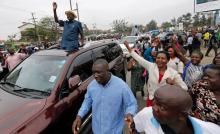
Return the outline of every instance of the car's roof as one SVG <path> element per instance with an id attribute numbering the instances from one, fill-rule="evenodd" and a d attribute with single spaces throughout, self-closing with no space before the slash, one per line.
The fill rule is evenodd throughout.
<path id="1" fill-rule="evenodd" d="M 125 36 L 122 38 L 138 38 L 138 36 Z"/>
<path id="2" fill-rule="evenodd" d="M 39 51 L 33 54 L 34 55 L 42 55 L 46 56 L 44 55 L 53 56 L 67 56 L 68 53 L 66 51 L 55 47 L 55 48 L 44 50 Z M 89 45 L 85 47 L 80 48 L 80 50 L 76 52 L 82 52 L 86 51 L 90 49 L 94 48 L 98 46 L 100 46 L 111 43 L 115 43 L 119 44 L 114 40 L 100 40 L 102 41 L 91 42 L 90 45 Z"/>
<path id="3" fill-rule="evenodd" d="M 42 50 L 35 53 L 32 55 L 40 55 L 53 56 L 67 56 L 67 52 L 65 50 L 59 49 L 51 49 L 47 50 Z"/>

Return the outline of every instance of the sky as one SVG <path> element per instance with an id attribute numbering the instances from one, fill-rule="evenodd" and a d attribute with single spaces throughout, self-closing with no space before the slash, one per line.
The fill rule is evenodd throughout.
<path id="1" fill-rule="evenodd" d="M 139 24 L 146 25 L 150 20 L 154 19 L 160 24 L 165 21 L 169 21 L 173 18 L 176 17 L 176 18 L 188 12 L 193 13 L 193 0 L 72 0 L 72 5 L 74 10 L 76 8 L 75 4 L 78 3 L 79 11 L 79 15 L 80 21 L 86 24 L 91 30 L 95 24 L 97 29 L 110 29 L 113 21 L 119 19 L 123 19 L 127 21 L 132 25 Z M 65 20 L 66 18 L 64 13 L 66 10 L 70 10 L 70 0 L 9 0 L 0 0 L 0 40 L 8 38 L 6 36 L 19 33 L 18 27 L 22 25 L 22 22 L 32 22 L 31 17 L 32 19 L 31 13 L 33 12 L 36 19 L 38 22 L 42 17 L 49 16 L 53 16 L 52 2 L 56 1 L 58 6 L 57 10 L 58 18 Z"/>

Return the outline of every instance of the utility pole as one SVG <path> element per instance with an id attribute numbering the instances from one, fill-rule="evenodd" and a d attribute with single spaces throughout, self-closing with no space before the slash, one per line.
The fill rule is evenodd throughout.
<path id="1" fill-rule="evenodd" d="M 76 10 L 78 19 L 79 22 L 79 16 L 78 3 L 76 1 L 76 9 L 72 9 L 72 0 L 69 0 L 70 6 L 71 11 L 72 10 Z"/>
<path id="2" fill-rule="evenodd" d="M 78 22 L 79 20 L 79 12 L 78 7 L 78 3 L 76 1 L 76 9 L 75 9 L 77 12 Z"/>
<path id="3" fill-rule="evenodd" d="M 70 4 L 70 8 L 72 11 L 72 4 L 71 0 L 69 0 Z"/>
<path id="4" fill-rule="evenodd" d="M 93 34 L 96 34 L 96 23 L 92 24 L 93 26 Z"/>
<path id="5" fill-rule="evenodd" d="M 35 27 L 35 40 L 39 40 L 38 41 L 38 43 L 40 43 L 40 39 L 37 26 L 36 23 L 36 19 L 38 19 L 34 17 L 34 13 L 33 12 L 31 13 L 33 22 Z M 37 38 L 38 39 L 36 39 L 36 38 Z"/>
<path id="6" fill-rule="evenodd" d="M 193 11 L 195 15 L 196 10 L 195 7 L 196 9 L 196 0 L 194 0 L 194 5 L 193 9 L 195 11 Z"/>

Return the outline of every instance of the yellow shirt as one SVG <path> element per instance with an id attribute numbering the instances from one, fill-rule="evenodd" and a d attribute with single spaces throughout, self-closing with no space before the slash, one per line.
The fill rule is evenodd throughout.
<path id="1" fill-rule="evenodd" d="M 207 31 L 204 35 L 204 38 L 205 40 L 209 40 L 210 35 Z"/>

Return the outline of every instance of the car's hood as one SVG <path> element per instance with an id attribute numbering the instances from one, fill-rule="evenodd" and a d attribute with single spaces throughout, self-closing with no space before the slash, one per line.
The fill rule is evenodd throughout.
<path id="1" fill-rule="evenodd" d="M 17 128 L 26 121 L 30 119 L 33 115 L 38 113 L 44 106 L 46 102 L 46 99 L 33 99 L 23 98 L 7 92 L 1 89 L 0 90 L 0 133 L 9 133 L 13 130 Z"/>

